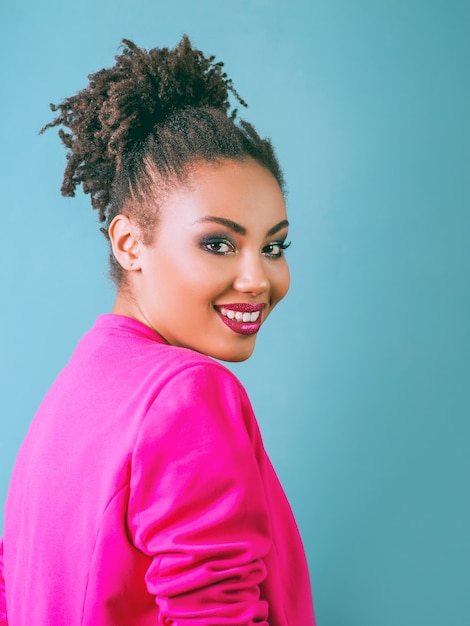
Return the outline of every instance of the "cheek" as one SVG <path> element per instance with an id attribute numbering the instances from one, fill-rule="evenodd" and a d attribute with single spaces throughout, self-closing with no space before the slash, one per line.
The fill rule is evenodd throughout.
<path id="1" fill-rule="evenodd" d="M 171 292 L 180 292 L 181 297 L 188 295 L 188 290 L 196 292 L 204 282 L 204 272 L 198 263 L 198 258 L 187 254 L 175 254 L 174 250 L 167 251 L 164 249 L 158 260 L 155 264 L 154 278 L 157 283 L 165 284 L 166 288 Z"/>
<path id="2" fill-rule="evenodd" d="M 175 259 L 173 263 L 165 265 L 160 273 L 162 279 L 165 283 L 165 293 L 171 298 L 172 302 L 180 302 L 182 306 L 180 317 L 184 317 L 188 312 L 192 316 L 204 314 L 204 310 L 212 307 L 213 300 L 226 290 L 230 280 L 226 269 L 222 263 L 210 263 L 202 256 L 195 255 L 182 259 Z"/>
<path id="3" fill-rule="evenodd" d="M 212 299 L 226 291 L 228 287 L 232 284 L 234 271 L 230 263 L 225 259 L 204 253 L 200 255 L 195 255 L 185 267 L 180 268 L 180 274 L 189 289 L 190 287 L 196 299 Z"/>
<path id="4" fill-rule="evenodd" d="M 287 293 L 290 285 L 290 273 L 289 268 L 286 261 L 284 259 L 281 266 L 277 268 L 273 274 L 271 282 L 272 292 L 272 296 L 273 304 L 275 304 L 282 300 Z"/>

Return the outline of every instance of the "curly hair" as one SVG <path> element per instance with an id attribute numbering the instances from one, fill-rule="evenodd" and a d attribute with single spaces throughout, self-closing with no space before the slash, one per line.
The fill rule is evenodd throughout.
<path id="1" fill-rule="evenodd" d="M 115 66 L 90 74 L 88 87 L 50 108 L 59 114 L 39 132 L 58 126 L 60 137 L 67 150 L 67 161 L 61 191 L 64 196 L 74 196 L 77 186 L 82 185 L 83 193 L 90 194 L 92 207 L 99 211 L 99 220 L 106 225 L 101 229 L 107 238 L 110 223 L 129 201 L 136 198 L 143 200 L 156 183 L 149 173 L 150 164 L 158 176 L 162 192 L 174 180 L 182 180 L 189 172 L 190 166 L 201 161 L 217 162 L 222 159 L 240 160 L 251 157 L 271 172 L 283 190 L 283 176 L 271 142 L 260 137 L 252 125 L 237 118 L 237 108 L 229 114 L 231 94 L 242 107 L 247 107 L 223 69 L 223 63 L 194 49 L 186 34 L 174 49 L 155 48 L 148 51 L 123 38 L 123 52 L 115 57 Z M 158 217 L 158 208 L 151 211 L 144 201 L 133 212 L 149 243 Z M 121 283 L 122 269 L 111 254 L 111 275 L 116 284 Z"/>

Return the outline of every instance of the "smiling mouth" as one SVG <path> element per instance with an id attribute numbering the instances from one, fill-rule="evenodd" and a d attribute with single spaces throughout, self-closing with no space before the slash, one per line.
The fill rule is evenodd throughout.
<path id="1" fill-rule="evenodd" d="M 260 315 L 260 311 L 248 312 L 236 311 L 222 307 L 218 310 L 221 314 L 231 320 L 234 320 L 238 322 L 255 322 L 259 319 Z"/>
<path id="2" fill-rule="evenodd" d="M 257 333 L 261 325 L 261 313 L 265 306 L 263 303 L 257 304 L 237 303 L 235 304 L 216 306 L 215 308 L 223 322 L 233 331 L 239 334 L 250 335 Z"/>

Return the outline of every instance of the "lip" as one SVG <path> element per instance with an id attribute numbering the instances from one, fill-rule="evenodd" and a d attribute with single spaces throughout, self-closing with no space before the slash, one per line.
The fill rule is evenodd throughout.
<path id="1" fill-rule="evenodd" d="M 248 303 L 233 303 L 229 304 L 224 304 L 216 305 L 216 309 L 224 308 L 230 310 L 244 312 L 253 312 L 260 311 L 264 309 L 266 305 L 263 303 L 252 304 Z"/>
<path id="2" fill-rule="evenodd" d="M 246 303 L 232 303 L 228 304 L 215 305 L 215 308 L 220 318 L 225 325 L 233 331 L 242 335 L 252 335 L 257 333 L 261 326 L 262 321 L 260 316 L 256 322 L 246 322 L 229 319 L 229 318 L 221 314 L 220 309 L 223 308 L 229 310 L 250 313 L 263 310 L 267 306 L 263 303 L 254 304 Z"/>

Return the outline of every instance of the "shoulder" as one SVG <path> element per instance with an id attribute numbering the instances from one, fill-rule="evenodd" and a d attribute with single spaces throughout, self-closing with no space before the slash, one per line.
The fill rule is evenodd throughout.
<path id="1" fill-rule="evenodd" d="M 182 348 L 167 348 L 172 352 L 173 366 L 166 374 L 165 378 L 155 394 L 142 422 L 137 442 L 137 450 L 149 451 L 175 445 L 174 452 L 180 457 L 184 448 L 192 455 L 195 449 L 203 449 L 207 451 L 222 450 L 228 455 L 232 449 L 239 450 L 242 457 L 248 449 L 253 450 L 256 456 L 263 454 L 262 439 L 252 405 L 244 388 L 236 376 L 224 365 L 207 357 Z"/>
<path id="2" fill-rule="evenodd" d="M 197 438 L 211 430 L 215 432 L 221 427 L 225 432 L 242 429 L 252 438 L 257 438 L 258 427 L 251 403 L 245 389 L 239 380 L 227 367 L 211 358 L 188 349 L 168 346 L 160 352 L 160 363 L 165 360 L 168 364 L 165 374 L 154 389 L 154 396 L 145 419 L 146 427 L 162 429 L 163 425 L 172 429 L 178 423 L 177 431 L 198 432 Z M 154 426 L 149 425 L 154 422 Z"/>
<path id="3" fill-rule="evenodd" d="M 147 382 L 156 391 L 173 381 L 177 383 L 187 380 L 208 378 L 215 384 L 222 384 L 235 387 L 245 394 L 243 387 L 236 377 L 226 366 L 210 357 L 187 348 L 170 345 L 153 330 L 134 319 L 112 314 L 99 316 L 94 326 L 81 340 L 74 359 L 87 361 L 113 375 L 119 374 L 132 384 L 138 380 Z"/>
<path id="4" fill-rule="evenodd" d="M 129 404 L 130 400 L 138 404 L 140 414 L 144 416 L 153 404 L 162 405 L 165 398 L 171 397 L 173 409 L 191 403 L 199 406 L 225 402 L 227 406 L 250 411 L 251 406 L 244 388 L 238 379 L 226 366 L 210 357 L 187 348 L 169 345 L 155 331 L 133 319 L 116 315 L 104 315 L 99 318 L 92 329 L 83 339 L 68 368 L 69 378 L 75 382 L 77 371 L 82 372 L 81 376 L 98 382 L 102 387 L 112 391 L 113 404 Z"/>
<path id="5" fill-rule="evenodd" d="M 227 396 L 232 396 L 242 401 L 248 401 L 246 390 L 234 373 L 221 363 L 207 356 L 188 349 L 171 346 L 167 346 L 160 355 L 168 364 L 165 386 L 175 387 L 183 386 L 186 392 L 192 394 L 193 397 L 201 397 L 207 394 L 212 397 L 222 394 L 227 400 Z"/>

